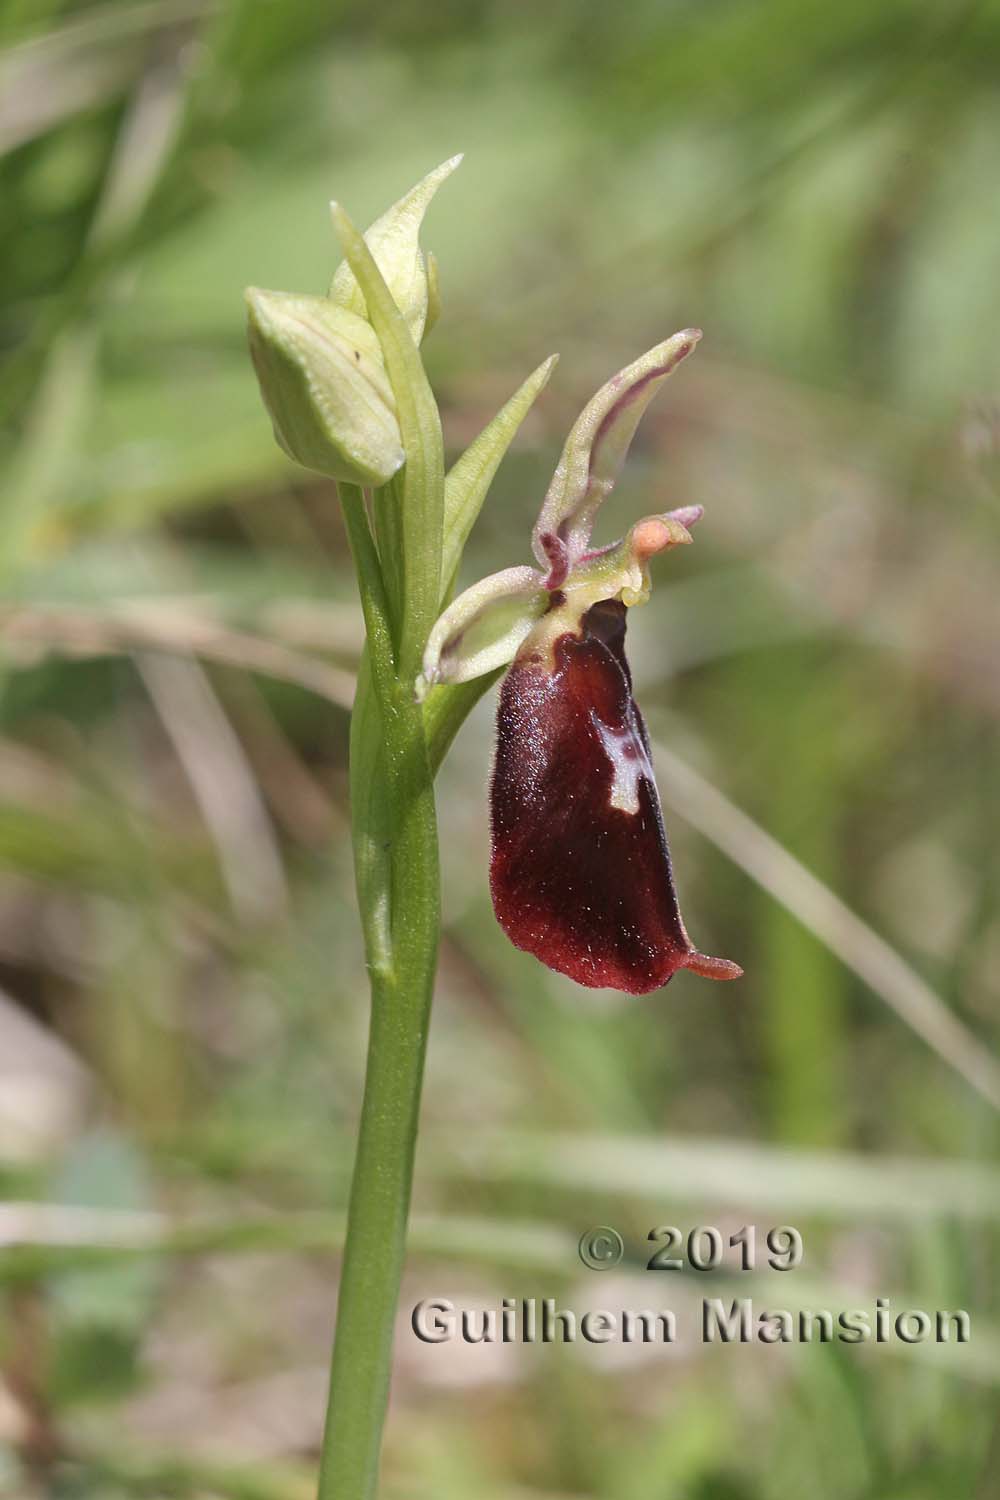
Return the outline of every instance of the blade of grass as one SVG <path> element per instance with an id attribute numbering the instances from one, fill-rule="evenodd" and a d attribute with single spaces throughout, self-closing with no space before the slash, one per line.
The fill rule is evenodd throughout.
<path id="1" fill-rule="evenodd" d="M 1000 1109 L 1000 1068 L 991 1054 L 946 1007 L 939 997 L 895 950 L 785 848 L 690 765 L 659 742 L 653 755 L 662 773 L 660 792 L 673 809 L 753 878 L 831 950 L 921 1038 L 950 1067 L 995 1108 Z"/>

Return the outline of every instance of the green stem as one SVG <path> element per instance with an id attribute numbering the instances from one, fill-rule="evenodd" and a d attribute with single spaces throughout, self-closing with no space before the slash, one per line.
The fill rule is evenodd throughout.
<path id="1" fill-rule="evenodd" d="M 369 861 L 358 873 L 370 953 L 372 1005 L 365 1088 L 349 1210 L 319 1489 L 319 1500 L 369 1500 L 376 1490 L 379 1450 L 390 1376 L 394 1322 L 403 1264 L 423 1070 L 439 935 L 437 845 L 431 782 L 419 710 L 397 706 L 395 715 L 379 719 L 384 754 L 352 760 L 352 795 L 358 818 L 367 825 L 356 830 L 356 840 L 369 844 L 368 812 L 374 797 L 384 811 L 388 809 L 389 859 Z M 386 963 L 383 930 L 376 913 L 391 911 L 392 951 Z"/>
<path id="2" fill-rule="evenodd" d="M 439 879 L 436 819 L 423 713 L 398 673 L 393 644 L 388 596 L 360 490 L 342 484 L 341 497 L 365 613 L 368 644 L 352 716 L 351 800 L 357 886 L 370 975 L 372 1003 L 365 1088 L 349 1208 L 318 1500 L 371 1500 L 377 1485 L 379 1455 L 390 1376 L 395 1315 L 403 1266 L 421 1090 L 440 929 Z"/>
<path id="3" fill-rule="evenodd" d="M 376 1491 L 380 1444 L 391 1369 L 393 1330 L 405 1252 L 405 1240 L 439 930 L 437 847 L 431 782 L 458 727 L 492 678 L 432 693 L 424 712 L 390 692 L 383 712 L 375 682 L 385 664 L 379 587 L 367 587 L 375 561 L 360 496 L 340 487 L 369 622 L 369 644 L 359 673 L 351 733 L 351 799 L 356 879 L 371 980 L 372 1006 L 365 1088 L 348 1218 L 318 1500 L 368 1500 Z"/>
<path id="4" fill-rule="evenodd" d="M 373 536 L 360 489 L 341 484 L 341 497 L 365 615 L 367 646 L 352 716 L 350 781 L 355 872 L 372 991 L 372 1007 L 364 1097 L 348 1216 L 318 1500 L 371 1500 L 376 1493 L 380 1447 L 391 1369 L 393 1333 L 403 1264 L 423 1072 L 440 932 L 440 893 L 433 774 L 475 694 L 439 700 L 432 717 L 416 701 L 414 687 L 428 633 L 440 603 L 444 516 L 444 465 L 440 419 L 419 353 L 363 238 L 340 207 L 333 205 L 334 221 L 381 344 L 396 400 L 406 464 L 387 491 L 376 499 L 377 531 Z"/>
<path id="5" fill-rule="evenodd" d="M 366 1500 L 376 1492 L 380 1443 L 390 1376 L 394 1322 L 405 1253 L 405 1240 L 431 989 L 420 995 L 385 978 L 373 978 L 368 1066 L 339 1297 L 338 1319 L 319 1487 L 319 1500 Z"/>

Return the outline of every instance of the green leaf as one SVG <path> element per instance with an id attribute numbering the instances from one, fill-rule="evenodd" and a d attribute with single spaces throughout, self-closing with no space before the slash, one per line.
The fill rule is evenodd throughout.
<path id="1" fill-rule="evenodd" d="M 395 688 L 394 654 L 392 645 L 389 610 L 381 568 L 364 505 L 362 491 L 358 486 L 344 483 L 338 487 L 351 550 L 357 574 L 366 631 L 368 654 L 377 695 L 383 710 L 391 712 Z"/>
<path id="2" fill-rule="evenodd" d="M 59 507 L 74 486 L 98 385 L 97 334 L 91 324 L 82 324 L 62 335 L 51 349 L 21 443 L 4 478 L 0 522 L 0 577 L 5 582 L 14 577 L 46 544 L 46 523 L 55 519 Z"/>
<path id="3" fill-rule="evenodd" d="M 501 677 L 505 668 L 501 667 L 492 672 L 459 684 L 441 684 L 430 690 L 423 704 L 424 726 L 432 775 L 436 776 L 455 737 L 477 702 Z"/>
<path id="4" fill-rule="evenodd" d="M 450 593 L 465 543 L 481 508 L 500 463 L 532 404 L 546 385 L 558 359 L 558 355 L 552 355 L 533 372 L 453 465 L 445 480 L 442 576 L 445 585 L 442 604 Z"/>
<path id="5" fill-rule="evenodd" d="M 351 821 L 355 879 L 367 960 L 372 975 L 385 976 L 392 971 L 391 915 L 386 895 L 391 885 L 390 851 L 392 838 L 391 810 L 384 792 L 387 776 L 383 719 L 374 688 L 369 649 L 367 645 L 360 661 L 350 725 L 350 787 Z"/>

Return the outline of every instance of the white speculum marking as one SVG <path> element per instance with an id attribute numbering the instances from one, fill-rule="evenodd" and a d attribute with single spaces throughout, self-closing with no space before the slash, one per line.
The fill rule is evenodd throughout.
<path id="1" fill-rule="evenodd" d="M 652 782 L 654 774 L 644 747 L 632 729 L 628 727 L 621 731 L 610 728 L 591 710 L 591 719 L 598 732 L 603 747 L 612 765 L 613 775 L 609 801 L 612 807 L 632 815 L 639 812 L 638 788 L 640 779 L 644 777 Z"/>

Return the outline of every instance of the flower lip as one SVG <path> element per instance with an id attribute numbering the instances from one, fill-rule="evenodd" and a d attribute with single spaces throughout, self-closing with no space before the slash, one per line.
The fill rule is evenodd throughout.
<path id="1" fill-rule="evenodd" d="M 612 487 L 642 413 L 658 386 L 701 336 L 689 329 L 653 349 L 609 381 L 586 407 L 570 433 L 532 535 L 538 567 L 516 566 L 482 580 L 449 604 L 428 638 L 418 696 L 436 683 L 461 682 L 513 661 L 499 692 L 496 752 L 491 780 L 491 892 L 498 921 L 514 944 L 583 985 L 640 994 L 663 986 L 681 968 L 718 981 L 740 977 L 740 965 L 695 950 L 681 919 L 644 721 L 635 700 L 624 647 L 627 609 L 649 599 L 651 557 L 692 540 L 690 529 L 704 514 L 699 504 L 640 518 L 620 541 L 593 550 L 588 543 L 598 508 Z"/>
<path id="2" fill-rule="evenodd" d="M 536 651 L 529 637 L 504 681 L 498 711 L 498 740 L 491 787 L 492 831 L 491 888 L 497 918 L 513 943 L 586 987 L 610 987 L 638 995 L 663 986 L 681 968 L 715 979 L 739 978 L 739 965 L 698 952 L 691 943 L 680 915 L 644 722 L 633 697 L 625 650 L 626 607 L 620 600 L 602 599 L 591 606 L 581 620 L 579 633 L 566 629 L 556 638 L 551 654 Z"/>

